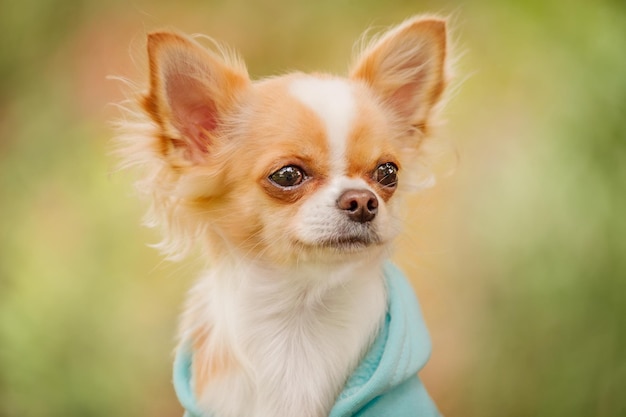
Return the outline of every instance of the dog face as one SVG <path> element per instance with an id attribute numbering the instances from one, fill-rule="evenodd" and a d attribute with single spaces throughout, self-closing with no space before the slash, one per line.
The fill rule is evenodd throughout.
<path id="1" fill-rule="evenodd" d="M 356 252 L 371 247 L 387 243 L 391 237 L 393 216 L 388 205 L 397 187 L 400 161 L 400 148 L 391 140 L 398 135 L 385 111 L 363 85 L 342 79 L 307 76 L 296 76 L 285 81 L 285 98 L 293 110 L 295 120 L 301 119 L 284 139 L 285 147 L 292 150 L 285 154 L 282 146 L 277 146 L 277 157 L 268 157 L 265 172 L 270 172 L 261 180 L 267 195 L 283 203 L 284 217 L 293 221 L 281 233 L 297 246 L 318 250 L 328 249 L 332 252 Z M 286 177 L 298 184 L 294 187 L 283 187 L 279 182 Z"/>
<path id="2" fill-rule="evenodd" d="M 157 129 L 150 144 L 155 167 L 150 185 L 156 209 L 170 234 L 188 241 L 190 236 L 206 241 L 217 256 L 231 253 L 274 264 L 291 264 L 308 260 L 316 262 L 367 256 L 386 247 L 399 230 L 396 199 L 410 180 L 409 174 L 432 117 L 432 110 L 444 89 L 445 22 L 435 19 L 409 20 L 375 41 L 360 55 L 347 78 L 296 73 L 251 83 L 241 60 L 215 55 L 188 38 L 167 31 L 149 35 L 150 89 L 141 102 Z"/>

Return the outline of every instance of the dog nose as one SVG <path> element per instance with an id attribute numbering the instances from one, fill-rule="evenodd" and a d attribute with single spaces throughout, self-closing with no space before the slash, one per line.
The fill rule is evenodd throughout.
<path id="1" fill-rule="evenodd" d="M 353 221 L 361 223 L 371 222 L 377 214 L 378 206 L 378 200 L 374 193 L 368 190 L 362 189 L 352 189 L 344 192 L 337 201 L 338 208 L 346 212 L 347 216 Z"/>

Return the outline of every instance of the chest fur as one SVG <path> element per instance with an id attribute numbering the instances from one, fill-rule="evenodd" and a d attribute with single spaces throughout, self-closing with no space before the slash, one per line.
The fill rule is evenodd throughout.
<path id="1" fill-rule="evenodd" d="M 341 279 L 341 285 L 313 284 L 309 280 L 293 279 L 283 288 L 275 278 L 268 281 L 258 280 L 252 285 L 231 285 L 238 280 L 231 280 L 225 285 L 214 277 L 203 279 L 193 291 L 183 326 L 183 338 L 192 338 L 194 352 L 193 377 L 196 394 L 200 408 L 212 411 L 216 417 L 260 417 L 291 416 L 310 417 L 327 416 L 337 396 L 369 346 L 376 334 L 386 309 L 386 292 L 382 277 L 375 268 L 368 271 L 357 271 L 356 279 Z"/>

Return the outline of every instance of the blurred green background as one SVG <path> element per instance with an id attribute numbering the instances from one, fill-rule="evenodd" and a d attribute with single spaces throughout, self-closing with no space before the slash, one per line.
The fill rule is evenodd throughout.
<path id="1" fill-rule="evenodd" d="M 398 242 L 397 261 L 408 271 L 419 294 L 435 345 L 432 359 L 422 375 L 433 397 L 447 416 L 626 416 L 626 204 L 626 4 L 623 0 L 605 1 L 347 1 L 163 1 L 27 0 L 0 2 L 0 417 L 169 416 L 181 415 L 169 381 L 177 313 L 195 271 L 195 264 L 167 264 L 146 243 L 158 241 L 155 232 L 140 227 L 142 204 L 133 196 L 132 175 L 112 172 L 116 161 L 109 155 L 112 130 L 108 123 L 120 114 L 109 104 L 123 99 L 121 83 L 104 79 L 111 74 L 141 81 L 146 66 L 141 52 L 146 31 L 169 26 L 190 33 L 204 33 L 235 46 L 245 57 L 254 78 L 294 69 L 345 72 L 354 42 L 366 27 L 384 27 L 419 12 L 451 13 L 460 84 L 446 111 L 448 122 L 441 135 L 459 155 L 453 174 L 441 176 L 438 185 L 411 200 L 406 232 Z"/>

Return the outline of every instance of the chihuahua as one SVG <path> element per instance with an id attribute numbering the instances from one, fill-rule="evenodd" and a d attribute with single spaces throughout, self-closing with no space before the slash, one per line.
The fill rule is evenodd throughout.
<path id="1" fill-rule="evenodd" d="M 435 416 L 439 414 L 416 374 L 429 357 L 430 345 L 417 302 L 408 282 L 388 260 L 392 242 L 401 229 L 399 207 L 401 195 L 419 186 L 424 142 L 428 139 L 447 81 L 447 42 L 445 19 L 416 16 L 380 35 L 363 47 L 347 76 L 295 73 L 251 82 L 242 60 L 228 48 L 215 44 L 209 50 L 190 37 L 167 31 L 148 34 L 149 84 L 146 92 L 137 91 L 135 122 L 126 121 L 121 150 L 126 163 L 143 169 L 139 188 L 151 197 L 148 223 L 162 228 L 165 236 L 159 247 L 171 257 L 181 257 L 197 247 L 208 265 L 190 293 L 182 319 L 174 372 L 175 389 L 188 416 L 245 417 Z"/>

